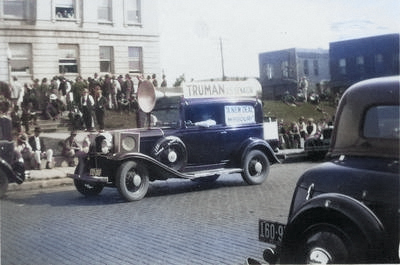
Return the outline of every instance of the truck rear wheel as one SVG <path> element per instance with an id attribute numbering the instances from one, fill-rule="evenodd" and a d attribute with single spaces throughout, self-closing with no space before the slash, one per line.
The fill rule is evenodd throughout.
<path id="1" fill-rule="evenodd" d="M 270 164 L 268 159 L 266 155 L 262 151 L 258 150 L 251 150 L 246 156 L 243 161 L 242 168 L 243 168 L 242 177 L 247 183 L 251 185 L 255 185 L 263 183 L 266 179 L 269 173 Z"/>
<path id="2" fill-rule="evenodd" d="M 135 161 L 127 161 L 122 164 L 119 168 L 117 172 L 116 179 L 116 185 L 119 192 L 127 201 L 134 201 L 142 199 L 146 194 L 148 190 L 149 186 L 149 180 L 148 171 L 145 166 L 140 164 Z"/>

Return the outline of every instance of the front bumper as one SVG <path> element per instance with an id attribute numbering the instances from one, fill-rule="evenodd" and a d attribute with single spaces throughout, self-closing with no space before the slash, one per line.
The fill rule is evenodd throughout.
<path id="1" fill-rule="evenodd" d="M 67 174 L 67 177 L 72 178 L 78 180 L 89 182 L 106 183 L 108 182 L 109 178 L 104 176 L 100 176 L 82 175 L 82 176 L 78 174 Z"/>

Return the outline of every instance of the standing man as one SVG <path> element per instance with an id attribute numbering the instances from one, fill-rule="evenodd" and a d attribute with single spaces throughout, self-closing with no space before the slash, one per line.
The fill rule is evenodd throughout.
<path id="1" fill-rule="evenodd" d="M 107 100 L 102 94 L 102 90 L 100 89 L 96 91 L 95 110 L 96 119 L 99 126 L 99 131 L 102 132 L 104 131 L 104 127 L 105 109 L 107 104 Z"/>
<path id="2" fill-rule="evenodd" d="M 35 164 L 34 167 L 36 169 L 40 169 L 41 159 L 42 158 L 46 158 L 47 162 L 46 165 L 46 169 L 50 169 L 54 166 L 52 165 L 53 155 L 53 150 L 51 149 L 46 149 L 43 139 L 39 137 L 41 132 L 41 131 L 40 127 L 36 127 L 34 130 L 34 135 L 28 138 L 29 145 L 32 147 L 33 156 Z"/>
<path id="3" fill-rule="evenodd" d="M 85 88 L 81 99 L 81 110 L 83 115 L 83 119 L 85 124 L 86 131 L 92 131 L 94 128 L 94 122 L 92 114 L 94 104 L 95 104 L 93 97 L 87 92 L 89 92 L 88 89 Z"/>

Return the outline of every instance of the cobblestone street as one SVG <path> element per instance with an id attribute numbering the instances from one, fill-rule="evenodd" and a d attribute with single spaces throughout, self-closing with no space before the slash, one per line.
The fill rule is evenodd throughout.
<path id="1" fill-rule="evenodd" d="M 267 245 L 258 241 L 258 218 L 285 222 L 294 186 L 301 173 L 316 164 L 308 162 L 275 165 L 271 167 L 270 175 L 266 182 L 258 186 L 247 186 L 239 174 L 222 176 L 214 183 L 200 183 L 184 180 L 171 180 L 152 183 L 148 195 L 141 201 L 126 203 L 120 196 L 116 189 L 107 188 L 99 196 L 92 198 L 85 198 L 78 193 L 72 185 L 38 190 L 9 192 L 6 198 L 1 201 L 1 264 L 196 264 L 243 264 L 247 256 L 262 260 L 262 252 Z"/>

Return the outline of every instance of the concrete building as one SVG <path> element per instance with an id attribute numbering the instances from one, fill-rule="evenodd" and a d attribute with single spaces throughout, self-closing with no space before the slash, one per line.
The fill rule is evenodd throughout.
<path id="1" fill-rule="evenodd" d="M 289 49 L 269 52 L 259 54 L 260 81 L 262 86 L 264 99 L 280 99 L 287 91 L 293 95 L 297 95 L 297 89 L 302 78 L 304 77 L 308 83 L 308 92 L 316 91 L 321 82 L 328 81 L 330 80 L 329 60 L 329 51 L 322 49 L 305 49 L 293 48 Z"/>
<path id="2" fill-rule="evenodd" d="M 6 0 L 1 0 L 0 8 L 0 81 L 9 81 L 14 75 L 22 82 L 29 82 L 33 79 L 51 78 L 56 75 L 63 75 L 71 80 L 80 75 L 84 78 L 91 76 L 96 72 L 100 75 L 108 73 L 123 74 L 129 73 L 134 74 L 138 73 L 149 74 L 155 73 L 161 75 L 157 6 L 157 0 Z"/>
<path id="3" fill-rule="evenodd" d="M 333 42 L 330 43 L 330 62 L 331 80 L 330 85 L 334 92 L 342 92 L 351 85 L 359 81 L 371 78 L 385 76 L 396 75 L 400 75 L 399 68 L 399 46 L 400 34 L 388 34 L 378 36 Z"/>

